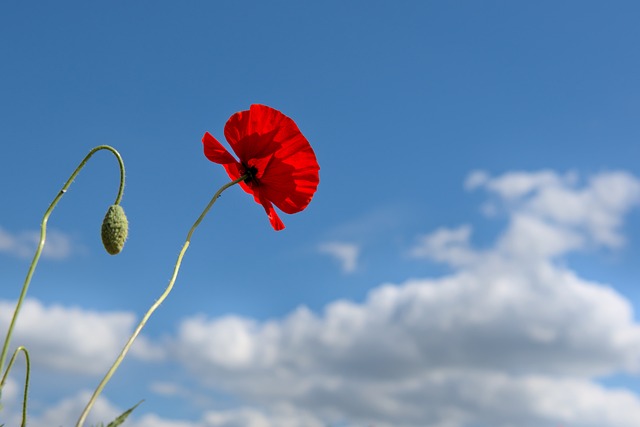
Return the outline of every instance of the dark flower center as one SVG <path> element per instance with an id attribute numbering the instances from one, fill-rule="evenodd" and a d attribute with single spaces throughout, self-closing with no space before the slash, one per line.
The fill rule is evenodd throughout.
<path id="1" fill-rule="evenodd" d="M 257 182 L 255 178 L 255 176 L 258 172 L 257 168 L 252 166 L 250 167 L 243 163 L 242 162 L 243 169 L 244 167 L 244 172 L 247 176 L 248 177 L 244 179 L 244 182 L 248 184 Z"/>

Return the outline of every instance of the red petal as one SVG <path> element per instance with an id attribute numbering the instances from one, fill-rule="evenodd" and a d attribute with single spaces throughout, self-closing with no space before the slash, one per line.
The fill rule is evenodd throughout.
<path id="1" fill-rule="evenodd" d="M 283 223 L 277 214 L 272 204 L 268 199 L 264 197 L 260 191 L 255 191 L 254 195 L 256 199 L 264 208 L 267 214 L 271 224 L 275 231 L 279 231 L 284 229 L 285 227 Z"/>
<path id="2" fill-rule="evenodd" d="M 253 159 L 249 160 L 246 164 L 247 166 L 255 168 L 257 172 L 256 171 L 255 177 L 259 182 L 264 175 L 268 170 L 269 172 L 271 160 L 275 157 L 271 153 L 270 155 L 260 158 Z"/>
<path id="3" fill-rule="evenodd" d="M 236 159 L 224 148 L 220 142 L 215 139 L 210 133 L 206 132 L 203 137 L 202 140 L 204 148 L 204 153 L 207 158 L 211 161 L 220 164 L 227 165 L 225 164 L 237 163 Z"/>
<path id="4" fill-rule="evenodd" d="M 288 214 L 296 213 L 306 208 L 313 196 L 319 183 L 319 167 L 314 153 L 308 144 L 297 152 L 288 151 L 289 156 L 281 159 L 281 151 L 277 152 L 259 181 L 265 197 L 269 198 L 279 209 Z"/>
<path id="5" fill-rule="evenodd" d="M 273 153 L 281 148 L 282 143 L 296 134 L 301 134 L 294 122 L 279 111 L 267 106 L 254 104 L 246 111 L 239 112 L 230 117 L 225 126 L 224 133 L 226 138 L 233 150 L 243 162 L 253 158 L 261 158 Z"/>

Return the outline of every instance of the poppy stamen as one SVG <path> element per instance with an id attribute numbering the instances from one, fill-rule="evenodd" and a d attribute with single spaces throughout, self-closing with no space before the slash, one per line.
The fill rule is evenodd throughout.
<path id="1" fill-rule="evenodd" d="M 255 179 L 256 174 L 257 176 L 258 171 L 256 167 L 252 166 L 250 167 L 243 163 L 242 164 L 242 165 L 244 169 L 244 174 L 249 175 L 245 178 L 244 182 L 248 184 L 253 182 L 257 182 Z"/>

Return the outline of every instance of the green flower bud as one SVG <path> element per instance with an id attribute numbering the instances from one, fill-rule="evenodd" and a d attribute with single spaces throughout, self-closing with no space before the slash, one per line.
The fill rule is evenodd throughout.
<path id="1" fill-rule="evenodd" d="M 128 221 L 123 209 L 120 205 L 110 205 L 102 223 L 101 235 L 103 244 L 107 252 L 112 255 L 115 255 L 121 252 L 127 238 L 128 232 Z"/>

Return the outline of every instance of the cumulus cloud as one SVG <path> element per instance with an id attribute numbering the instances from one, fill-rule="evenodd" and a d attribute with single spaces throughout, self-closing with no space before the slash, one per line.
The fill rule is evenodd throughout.
<path id="1" fill-rule="evenodd" d="M 625 242 L 619 230 L 625 214 L 633 207 L 640 203 L 640 181 L 629 173 L 620 171 L 599 173 L 588 178 L 583 184 L 576 173 L 569 173 L 562 175 L 549 171 L 535 173 L 513 172 L 492 178 L 488 174 L 480 172 L 472 173 L 467 180 L 467 189 L 482 188 L 498 197 L 512 218 L 516 220 L 524 218 L 538 226 L 554 227 L 556 233 L 573 233 L 572 244 L 560 249 L 560 254 L 588 243 L 612 248 L 619 247 Z"/>
<path id="2" fill-rule="evenodd" d="M 640 398 L 628 390 L 603 388 L 593 378 L 614 373 L 637 373 L 640 369 L 640 330 L 628 300 L 607 285 L 583 278 L 554 260 L 569 252 L 592 245 L 617 248 L 624 241 L 621 230 L 624 215 L 639 201 L 640 182 L 628 173 L 616 172 L 595 175 L 582 186 L 576 174 L 559 175 L 552 172 L 506 174 L 496 178 L 480 173 L 467 180 L 467 188 L 484 188 L 498 198 L 510 220 L 493 245 L 481 251 L 471 247 L 471 226 L 437 230 L 420 238 L 411 252 L 416 256 L 450 264 L 456 270 L 448 276 L 384 285 L 372 290 L 364 302 L 336 301 L 317 314 L 303 307 L 281 319 L 263 321 L 237 316 L 209 319 L 201 315 L 184 320 L 175 339 L 174 354 L 203 385 L 220 388 L 268 408 L 285 402 L 326 420 L 347 419 L 355 425 L 465 427 L 471 425 L 511 426 L 570 425 L 574 427 L 635 427 L 640 419 Z"/>
<path id="3" fill-rule="evenodd" d="M 411 255 L 418 258 L 427 258 L 455 265 L 462 265 L 470 263 L 477 258 L 477 254 L 470 248 L 471 227 L 467 224 L 454 229 L 440 228 L 433 233 L 419 237 L 419 242 L 410 252 Z"/>
<path id="4" fill-rule="evenodd" d="M 5 230 L 0 227 L 0 251 L 17 257 L 27 259 L 33 257 L 40 239 L 40 235 L 39 231 L 28 231 L 16 233 L 12 233 Z M 44 248 L 43 247 L 42 257 L 57 260 L 66 259 L 74 252 L 73 247 L 74 244 L 70 236 L 58 230 L 53 229 L 48 231 Z"/>
<path id="5" fill-rule="evenodd" d="M 358 257 L 360 252 L 359 246 L 351 243 L 339 242 L 329 242 L 319 245 L 318 250 L 322 253 L 327 254 L 335 258 L 340 262 L 343 272 L 348 273 L 354 272 L 357 268 Z"/>
<path id="6" fill-rule="evenodd" d="M 640 181 L 629 173 L 619 171 L 595 174 L 582 183 L 578 174 L 570 173 L 562 175 L 549 171 L 532 173 L 512 172 L 494 178 L 482 171 L 471 172 L 464 186 L 469 190 L 483 189 L 498 199 L 482 206 L 492 217 L 500 208 L 508 215 L 508 225 L 491 251 L 504 257 L 538 258 L 542 260 L 564 255 L 572 251 L 598 247 L 615 249 L 621 247 L 625 240 L 620 230 L 624 217 L 629 210 L 640 204 Z M 470 246 L 471 227 L 467 225 L 452 229 L 442 228 L 422 237 L 411 251 L 412 255 L 459 266 L 473 262 L 484 262 L 485 257 L 480 257 Z"/>
<path id="7" fill-rule="evenodd" d="M 268 410 L 262 410 L 254 408 L 244 407 L 236 409 L 221 411 L 208 411 L 204 416 L 204 422 L 207 427 L 324 427 L 327 425 L 316 417 L 305 412 L 294 408 L 289 405 L 280 405 Z"/>
<path id="8" fill-rule="evenodd" d="M 136 318 L 131 312 L 98 312 L 79 308 L 56 305 L 47 306 L 34 299 L 27 299 L 23 304 L 14 332 L 12 344 L 26 346 L 29 350 L 33 363 L 46 369 L 59 372 L 89 375 L 102 375 L 119 352 L 133 330 Z M 142 336 L 141 344 L 135 343 L 130 354 L 144 360 L 157 360 L 162 357 L 157 345 L 152 345 Z M 14 302 L 0 301 L 0 330 L 7 330 L 15 306 Z"/>
<path id="9" fill-rule="evenodd" d="M 413 281 L 400 286 L 388 285 L 374 290 L 362 305 L 344 301 L 333 303 L 319 316 L 301 308 L 283 320 L 259 323 L 250 319 L 235 317 L 216 319 L 192 318 L 183 323 L 179 335 L 180 357 L 193 373 L 211 386 L 219 386 L 259 402 L 292 402 L 297 406 L 328 417 L 344 416 L 378 425 L 401 426 L 443 425 L 462 426 L 471 421 L 501 426 L 521 419 L 569 421 L 564 411 L 572 412 L 572 425 L 587 426 L 588 417 L 579 418 L 580 407 L 553 405 L 547 415 L 539 414 L 531 387 L 537 375 L 548 390 L 575 396 L 574 390 L 584 383 L 589 386 L 584 398 L 600 404 L 601 419 L 619 417 L 607 402 L 617 400 L 605 390 L 587 381 L 589 377 L 623 370 L 636 371 L 640 351 L 640 328 L 634 324 L 628 302 L 613 291 L 547 265 L 533 278 L 526 272 L 502 271 L 499 264 L 478 273 L 478 278 L 463 274 L 436 281 Z M 503 413 L 503 424 L 493 424 L 494 417 L 507 410 L 501 398 L 486 402 L 486 391 L 492 387 L 499 387 L 501 393 L 519 398 L 518 415 Z M 640 401 L 629 398 L 630 393 L 622 393 L 622 401 L 630 403 L 627 422 L 600 425 L 631 426 L 640 414 Z M 455 411 L 467 414 L 456 423 Z"/>

